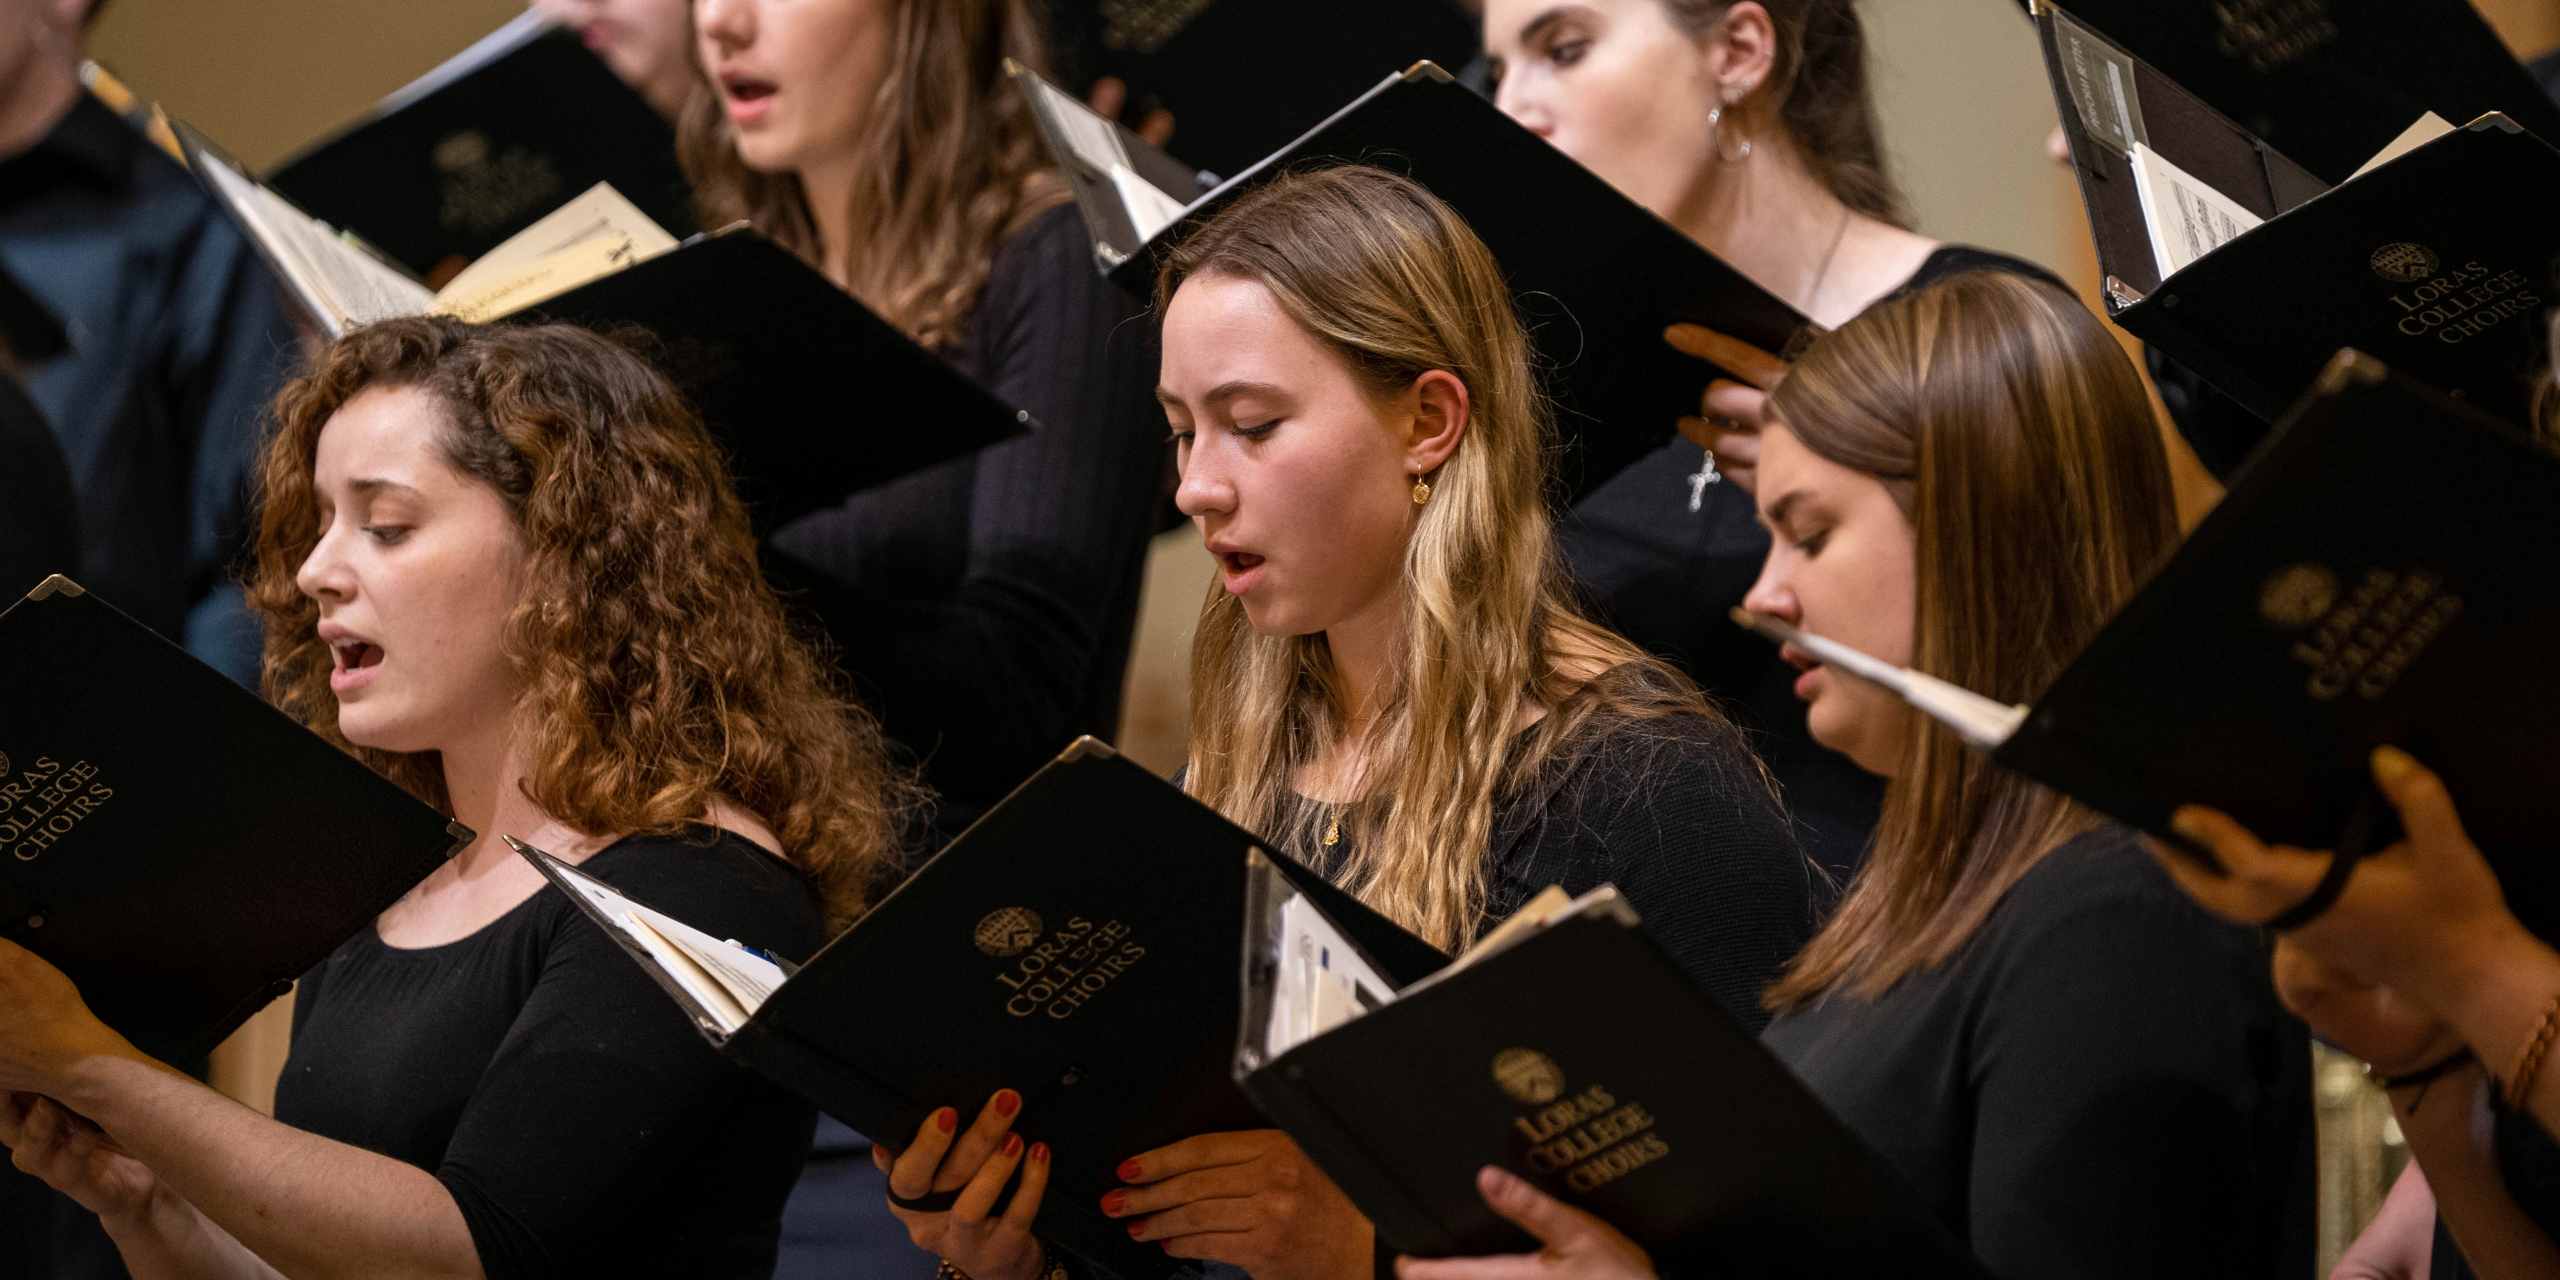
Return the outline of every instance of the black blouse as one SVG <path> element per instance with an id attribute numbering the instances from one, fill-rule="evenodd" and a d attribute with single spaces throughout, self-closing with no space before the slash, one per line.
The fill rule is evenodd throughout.
<path id="1" fill-rule="evenodd" d="M 1001 248 L 953 363 L 1039 422 L 1032 434 L 883 485 L 781 530 L 774 539 L 780 576 L 805 591 L 888 734 L 923 760 L 926 778 L 943 796 L 943 827 L 951 831 L 1003 796 L 1079 734 L 1114 736 L 1148 541 L 1165 487 L 1167 427 L 1152 395 L 1157 369 L 1153 331 L 1135 302 L 1097 272 L 1080 216 L 1071 205 L 1045 212 Z"/>
<path id="2" fill-rule="evenodd" d="M 1533 779 L 1500 803 L 1495 818 L 1485 928 L 1507 917 L 1550 883 L 1576 895 L 1613 883 L 1634 907 L 1645 929 L 1745 1026 L 1757 1030 L 1769 1020 L 1759 996 L 1813 931 L 1824 895 L 1740 729 L 1720 718 L 1683 714 L 1647 719 L 1595 718 L 1576 741 L 1560 747 Z M 1300 859 L 1336 878 L 1347 861 L 1347 841 L 1325 847 L 1319 835 L 1284 841 Z M 1324 805 L 1301 799 L 1313 820 L 1290 824 L 1296 832 L 1322 833 Z"/>
<path id="3" fill-rule="evenodd" d="M 722 1058 L 627 953 L 558 892 L 547 887 L 475 934 L 442 947 L 394 949 L 367 928 L 302 979 L 295 1006 L 292 1049 L 275 1097 L 278 1120 L 432 1171 L 459 1206 L 490 1280 L 577 1275 L 768 1278 L 774 1269 L 780 1212 L 808 1151 L 816 1113 L 807 1103 Z M 797 871 L 737 835 L 698 827 L 679 837 L 627 837 L 584 862 L 584 871 L 709 933 L 804 961 L 826 941 L 820 904 Z"/>
<path id="4" fill-rule="evenodd" d="M 2125 828 L 2104 826 L 2048 853 L 2011 889 L 1959 954 L 1870 1000 L 1838 994 L 1780 1017 L 1763 1037 L 1831 1109 L 1897 1170 L 1996 1276 L 2018 1279 L 2308 1276 L 2312 1269 L 2315 1173 L 2307 1030 L 2278 1005 L 2259 934 L 2210 917 L 2180 892 Z"/>
<path id="5" fill-rule="evenodd" d="M 1737 712 L 1778 780 L 1806 851 L 1843 883 L 1856 871 L 1880 811 L 1883 782 L 1813 741 L 1805 726 L 1806 706 L 1791 693 L 1797 670 L 1777 658 L 1773 646 L 1731 624 L 1728 615 L 1756 579 L 1769 548 L 1768 534 L 1756 523 L 1753 497 L 1731 483 L 1698 484 L 1706 451 L 1684 439 L 1675 439 L 1588 494 L 1559 525 L 1559 537 L 1575 575 L 1610 625 L 1654 653 L 1673 661 Z M 2061 285 L 2049 271 L 2018 258 L 1960 245 L 1942 245 L 1894 292 L 1895 296 L 1964 271 L 1993 269 Z"/>

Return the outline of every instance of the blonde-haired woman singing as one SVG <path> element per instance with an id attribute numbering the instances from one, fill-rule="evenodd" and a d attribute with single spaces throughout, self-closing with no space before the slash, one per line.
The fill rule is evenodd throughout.
<path id="1" fill-rule="evenodd" d="M 1669 951 L 1746 1026 L 1761 1025 L 1760 992 L 1811 933 L 1814 875 L 1744 737 L 1683 677 L 1575 609 L 1545 508 L 1549 425 L 1510 296 L 1490 252 L 1445 205 L 1413 183 L 1373 168 L 1347 167 L 1282 178 L 1242 198 L 1171 255 L 1158 284 L 1165 353 L 1158 394 L 1172 423 L 1183 477 L 1177 500 L 1221 565 L 1195 641 L 1189 792 L 1319 868 L 1410 929 L 1454 951 L 1547 883 L 1575 892 L 1614 882 Z M 1202 1135 L 1130 1158 L 1101 1207 L 1173 1254 L 1238 1266 L 1262 1280 L 1370 1276 L 1375 1260 L 1371 1227 L 1279 1130 Z M 890 1169 L 897 1195 L 1002 1183 L 1023 1147 L 1000 1137 L 1020 1117 L 991 1105 L 965 1136 L 925 1129 Z M 970 1215 L 901 1213 L 918 1237 L 976 1280 L 1023 1280 L 1039 1267 L 1024 1203 L 996 1217 L 973 1200 Z"/>

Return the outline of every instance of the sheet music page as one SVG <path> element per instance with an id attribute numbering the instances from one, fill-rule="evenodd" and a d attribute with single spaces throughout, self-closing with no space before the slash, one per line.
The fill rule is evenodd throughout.
<path id="1" fill-rule="evenodd" d="M 630 899 L 592 877 L 570 868 L 564 878 L 604 916 L 649 951 L 663 969 L 688 990 L 702 1007 L 724 1022 L 723 1032 L 735 1032 L 787 978 L 777 964 L 734 943 L 712 939 L 703 932 Z"/>
<path id="2" fill-rule="evenodd" d="M 1368 967 L 1319 910 L 1299 895 L 1282 904 L 1279 967 L 1273 987 L 1272 1005 L 1265 1031 L 1265 1057 L 1272 1057 L 1395 1000 L 1394 988 Z"/>
<path id="3" fill-rule="evenodd" d="M 201 172 L 225 194 L 228 203 L 252 224 L 250 229 L 285 263 L 296 284 L 330 313 L 324 317 L 339 331 L 357 324 L 423 312 L 433 296 L 423 287 L 339 237 L 324 223 L 311 217 L 211 154 L 202 155 Z"/>
<path id="4" fill-rule="evenodd" d="M 493 319 L 676 248 L 679 242 L 607 183 L 600 183 L 511 237 L 455 277 L 433 299 L 433 311 L 473 322 Z"/>
<path id="5" fill-rule="evenodd" d="M 2257 215 L 2166 160 L 2146 144 L 2136 142 L 2131 152 L 2138 196 L 2163 280 L 2262 223 Z"/>
<path id="6" fill-rule="evenodd" d="M 2349 181 L 2359 178 L 2398 157 L 2452 131 L 2455 127 L 2432 111 L 2427 111 L 2390 143 L 2351 175 Z"/>

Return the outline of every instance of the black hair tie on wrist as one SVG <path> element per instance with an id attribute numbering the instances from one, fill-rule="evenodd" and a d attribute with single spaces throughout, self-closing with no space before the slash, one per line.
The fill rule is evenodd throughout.
<path id="1" fill-rule="evenodd" d="M 2267 921 L 2261 927 L 2275 934 L 2293 930 L 2311 922 L 2333 906 L 2343 893 L 2359 860 L 2388 845 L 2403 834 L 2395 811 L 2374 787 L 2367 785 L 2360 794 L 2322 879 L 2304 899 Z"/>
<path id="2" fill-rule="evenodd" d="M 948 1191 L 932 1192 L 913 1198 L 899 1196 L 894 1190 L 888 1191 L 887 1198 L 892 1205 L 912 1212 L 931 1213 L 947 1212 L 955 1205 L 961 1189 L 954 1189 Z"/>

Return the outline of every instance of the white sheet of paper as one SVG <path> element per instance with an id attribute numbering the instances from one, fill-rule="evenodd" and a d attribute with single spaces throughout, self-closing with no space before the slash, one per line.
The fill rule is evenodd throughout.
<path id="1" fill-rule="evenodd" d="M 638 942 L 723 1025 L 723 1032 L 735 1032 L 787 978 L 779 966 L 735 943 L 714 939 L 701 931 L 625 897 L 598 880 L 572 869 L 566 878 L 617 927 Z"/>
<path id="2" fill-rule="evenodd" d="M 2136 143 L 2132 152 L 2137 190 L 2161 276 L 2165 279 L 2261 223 L 2262 218 L 2166 160 L 2146 144 Z"/>
<path id="3" fill-rule="evenodd" d="M 1372 971 L 1315 907 L 1301 897 L 1293 897 L 1282 905 L 1279 971 L 1274 986 L 1272 1009 L 1266 1027 L 1265 1060 L 1396 999 L 1393 987 Z"/>
<path id="4" fill-rule="evenodd" d="M 433 310 L 475 322 L 494 319 L 678 247 L 678 241 L 607 183 L 601 182 L 506 240 L 459 274 L 434 297 Z"/>
<path id="5" fill-rule="evenodd" d="M 257 234 L 290 263 L 302 287 L 330 314 L 326 318 L 337 330 L 376 320 L 424 312 L 431 296 L 425 288 L 340 238 L 328 225 L 299 211 L 281 197 L 209 154 L 202 154 L 201 171 L 254 226 Z"/>
<path id="6" fill-rule="evenodd" d="M 1035 84 L 1070 149 L 1097 172 L 1107 173 L 1127 165 L 1127 158 L 1112 123 L 1081 102 L 1042 79 L 1033 79 Z"/>
<path id="7" fill-rule="evenodd" d="M 2349 177 L 2348 181 L 2352 181 L 2400 156 L 2452 131 L 2455 127 L 2432 111 L 2428 111 Z"/>

